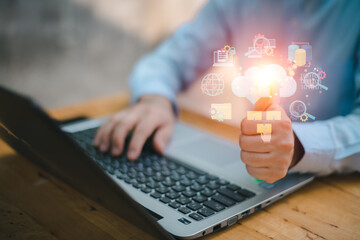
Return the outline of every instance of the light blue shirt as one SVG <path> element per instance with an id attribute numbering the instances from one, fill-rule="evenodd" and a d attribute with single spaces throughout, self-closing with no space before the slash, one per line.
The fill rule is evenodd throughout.
<path id="1" fill-rule="evenodd" d="M 144 57 L 136 66 L 129 82 L 134 102 L 143 94 L 155 94 L 165 96 L 175 103 L 177 93 L 185 88 L 207 70 L 211 68 L 213 61 L 212 52 L 228 44 L 236 47 L 239 64 L 245 68 L 249 67 L 253 62 L 244 56 L 255 35 L 261 33 L 267 37 L 276 39 L 276 60 L 287 58 L 287 47 L 293 41 L 307 41 L 312 45 L 313 64 L 320 66 L 326 73 L 326 78 L 322 83 L 330 89 L 319 95 L 319 91 L 298 89 L 295 95 L 283 101 L 283 108 L 288 110 L 288 103 L 298 98 L 304 101 L 312 101 L 307 111 L 316 116 L 316 121 L 298 122 L 293 122 L 293 129 L 305 149 L 305 154 L 301 161 L 290 171 L 311 172 L 322 175 L 338 172 L 360 171 L 360 13 L 360 0 L 331 0 L 327 1 L 307 0 L 250 0 L 246 1 L 232 0 L 215 0 L 209 2 L 199 13 L 192 22 L 183 26 L 172 36 L 165 41 L 153 52 Z M 304 91 L 309 95 L 309 99 L 304 98 Z"/>

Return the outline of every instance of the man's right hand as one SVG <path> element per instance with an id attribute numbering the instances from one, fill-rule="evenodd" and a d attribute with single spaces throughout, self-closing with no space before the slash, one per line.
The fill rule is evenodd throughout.
<path id="1" fill-rule="evenodd" d="M 113 115 L 98 131 L 94 140 L 94 146 L 98 147 L 103 152 L 110 151 L 115 156 L 120 155 L 124 150 L 124 144 L 127 134 L 134 129 L 127 152 L 128 159 L 132 160 L 136 160 L 139 156 L 146 140 L 155 132 L 153 143 L 154 147 L 158 152 L 162 153 L 164 150 L 172 133 L 175 121 L 175 116 L 171 101 L 164 97 L 156 95 L 144 95 L 136 104 L 121 111 Z"/>

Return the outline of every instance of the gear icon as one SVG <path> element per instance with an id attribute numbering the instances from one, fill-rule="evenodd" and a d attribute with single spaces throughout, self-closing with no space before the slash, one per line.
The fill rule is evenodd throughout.
<path id="1" fill-rule="evenodd" d="M 318 72 L 318 74 L 319 78 L 323 80 L 324 79 L 326 78 L 326 73 L 325 72 L 321 70 L 321 71 Z"/>
<path id="2" fill-rule="evenodd" d="M 254 47 L 259 48 L 264 48 L 265 44 L 267 43 L 267 39 L 263 36 L 265 35 L 257 34 L 259 35 L 255 35 L 253 40 L 254 44 Z"/>
<path id="3" fill-rule="evenodd" d="M 220 121 L 218 122 L 223 122 L 225 118 L 225 113 L 223 112 L 218 112 L 216 115 L 216 120 Z"/>
<path id="4" fill-rule="evenodd" d="M 253 41 L 254 42 L 259 38 L 263 38 L 264 36 L 265 35 L 258 34 L 254 36 Z"/>
<path id="5" fill-rule="evenodd" d="M 217 114 L 217 110 L 215 108 L 211 108 L 210 111 L 211 116 L 215 116 Z"/>
<path id="6" fill-rule="evenodd" d="M 300 120 L 303 122 L 306 122 L 308 120 L 308 116 L 305 114 L 304 114 L 300 116 Z"/>
<path id="7" fill-rule="evenodd" d="M 227 50 L 226 51 L 227 54 L 230 50 L 231 48 L 229 45 L 225 45 L 223 49 Z"/>

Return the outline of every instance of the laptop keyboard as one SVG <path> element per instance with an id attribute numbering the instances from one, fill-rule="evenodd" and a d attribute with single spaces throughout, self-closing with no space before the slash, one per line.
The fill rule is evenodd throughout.
<path id="1" fill-rule="evenodd" d="M 108 173 L 157 200 L 182 213 L 197 221 L 201 220 L 255 196 L 253 192 L 234 184 L 181 162 L 160 155 L 153 150 L 149 141 L 145 144 L 141 155 L 137 161 L 128 161 L 125 154 L 118 157 L 114 157 L 109 154 L 98 151 L 92 144 L 97 128 L 70 134 L 85 150 L 87 154 L 93 159 Z M 125 150 L 128 142 L 126 141 Z"/>

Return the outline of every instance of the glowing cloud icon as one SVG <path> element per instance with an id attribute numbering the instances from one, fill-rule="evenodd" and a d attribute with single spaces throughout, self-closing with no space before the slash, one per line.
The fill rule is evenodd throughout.
<path id="1" fill-rule="evenodd" d="M 293 95 L 296 91 L 297 87 L 296 81 L 291 77 L 287 75 L 285 69 L 279 65 L 275 64 L 271 64 L 264 67 L 265 68 L 255 67 L 251 67 L 245 71 L 244 76 L 239 76 L 235 78 L 232 82 L 232 90 L 235 95 L 239 97 L 244 97 L 248 98 L 250 102 L 255 103 L 259 98 L 264 97 L 270 97 L 274 95 L 281 97 L 289 97 Z"/>

